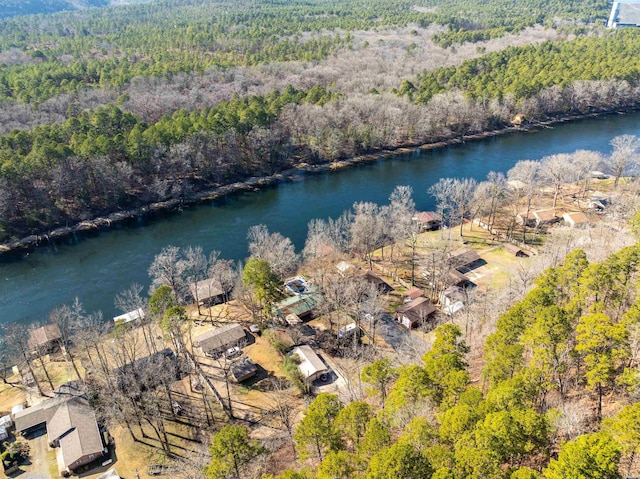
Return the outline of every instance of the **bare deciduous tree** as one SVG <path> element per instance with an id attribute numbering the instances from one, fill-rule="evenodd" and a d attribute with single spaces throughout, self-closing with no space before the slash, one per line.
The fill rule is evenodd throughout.
<path id="1" fill-rule="evenodd" d="M 517 162 L 515 166 L 508 171 L 507 176 L 508 180 L 512 183 L 515 196 L 515 203 L 517 208 L 521 200 L 525 199 L 525 206 L 526 210 L 522 219 L 523 220 L 522 241 L 526 244 L 526 230 L 531 210 L 532 201 L 538 193 L 541 179 L 540 163 L 532 160 L 525 160 Z"/>
<path id="2" fill-rule="evenodd" d="M 270 264 L 272 271 L 282 278 L 294 272 L 298 262 L 298 256 L 295 251 L 295 247 L 289 238 L 285 237 L 278 232 L 270 233 L 265 225 L 257 225 L 250 228 L 248 232 L 249 250 L 251 256 L 266 261 Z"/>
<path id="3" fill-rule="evenodd" d="M 609 169 L 615 177 L 614 186 L 617 188 L 620 179 L 623 174 L 632 170 L 637 166 L 639 159 L 638 151 L 640 148 L 640 140 L 634 135 L 621 135 L 612 139 L 610 143 L 613 149 L 609 163 Z"/>
<path id="4" fill-rule="evenodd" d="M 558 154 L 545 157 L 541 161 L 540 170 L 541 180 L 552 185 L 554 189 L 553 208 L 555 208 L 557 204 L 557 199 L 561 189 L 562 185 L 571 180 L 575 177 L 575 169 L 572 163 L 572 156 L 567 154 Z"/>
<path id="5" fill-rule="evenodd" d="M 162 249 L 160 253 L 156 255 L 148 271 L 150 277 L 152 281 L 151 286 L 151 292 L 155 291 L 158 287 L 165 285 L 170 287 L 177 302 L 181 303 L 185 296 L 187 288 L 185 282 L 184 276 L 186 264 L 183 260 L 179 247 L 169 246 Z"/>

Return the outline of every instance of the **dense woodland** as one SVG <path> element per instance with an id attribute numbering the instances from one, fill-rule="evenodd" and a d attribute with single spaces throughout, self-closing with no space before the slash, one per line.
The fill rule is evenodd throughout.
<path id="1" fill-rule="evenodd" d="M 637 107 L 637 32 L 604 33 L 600 30 L 607 15 L 607 2 L 498 2 L 452 1 L 445 4 L 429 2 L 369 2 L 337 3 L 332 1 L 243 4 L 174 0 L 110 8 L 94 8 L 43 16 L 17 16 L 0 22 L 0 209 L 0 240 L 7 241 L 111 212 L 169 198 L 184 198 L 196 191 L 258 175 L 273 173 L 299 164 L 323 162 L 400 145 L 438 141 L 508 126 L 517 113 L 534 122 L 550 117 Z"/>

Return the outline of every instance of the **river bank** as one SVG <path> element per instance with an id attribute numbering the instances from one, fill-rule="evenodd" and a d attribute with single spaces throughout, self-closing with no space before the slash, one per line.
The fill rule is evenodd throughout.
<path id="1" fill-rule="evenodd" d="M 552 127 L 558 124 L 599 117 L 617 115 L 640 111 L 640 107 L 604 111 L 578 115 L 570 115 L 517 126 L 507 126 L 503 128 L 469 135 L 459 136 L 431 143 L 411 143 L 392 148 L 388 148 L 365 155 L 313 165 L 301 163 L 295 167 L 264 177 L 253 177 L 243 181 L 197 192 L 187 197 L 178 198 L 121 211 L 80 222 L 72 226 L 62 227 L 25 237 L 21 239 L 0 244 L 0 255 L 26 253 L 40 246 L 46 246 L 55 241 L 78 235 L 92 234 L 140 218 L 148 218 L 181 210 L 186 207 L 223 198 L 230 195 L 257 190 L 292 180 L 306 174 L 321 174 L 393 157 L 412 153 L 416 151 L 430 151 L 470 142 L 478 141 L 493 137 L 522 132 L 530 132 Z"/>

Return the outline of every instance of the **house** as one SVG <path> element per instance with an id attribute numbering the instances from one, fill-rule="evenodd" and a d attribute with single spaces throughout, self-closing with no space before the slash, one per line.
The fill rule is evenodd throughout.
<path id="1" fill-rule="evenodd" d="M 48 324 L 29 332 L 28 346 L 33 355 L 42 354 L 48 354 L 60 350 L 62 338 L 61 332 L 56 324 Z"/>
<path id="2" fill-rule="evenodd" d="M 533 216 L 535 221 L 536 227 L 554 223 L 559 221 L 562 219 L 562 215 L 560 211 L 554 208 L 547 209 L 539 210 L 533 212 Z"/>
<path id="3" fill-rule="evenodd" d="M 206 356 L 216 357 L 223 352 L 228 349 L 235 346 L 241 346 L 246 339 L 246 333 L 240 324 L 236 323 L 229 323 L 210 330 L 195 338 L 193 343 L 195 347 L 200 347 Z"/>
<path id="4" fill-rule="evenodd" d="M 589 223 L 589 219 L 584 213 L 580 212 L 576 212 L 572 213 L 565 213 L 563 216 L 564 223 L 573 228 L 578 227 L 586 227 Z"/>
<path id="5" fill-rule="evenodd" d="M 169 347 L 151 354 L 136 359 L 114 370 L 118 388 L 122 390 L 134 385 L 142 390 L 145 390 L 157 388 L 162 382 L 163 378 L 158 375 L 158 371 L 165 373 L 173 373 L 176 380 L 183 378 L 189 371 L 189 366 L 186 360 L 182 359 L 178 356 Z"/>
<path id="6" fill-rule="evenodd" d="M 220 281 L 215 278 L 208 278 L 203 280 L 191 283 L 189 287 L 190 294 L 194 301 L 203 306 L 208 306 L 218 304 L 224 302 L 226 296 L 230 291 L 223 288 Z"/>
<path id="7" fill-rule="evenodd" d="M 382 294 L 387 294 L 393 291 L 395 289 L 390 285 L 382 278 L 371 271 L 367 271 L 367 272 L 364 276 L 365 280 L 370 284 L 375 285 L 378 291 Z"/>
<path id="8" fill-rule="evenodd" d="M 129 312 L 119 316 L 113 318 L 114 323 L 119 325 L 122 324 L 126 324 L 135 321 L 140 320 L 145 318 L 145 311 L 141 308 L 137 309 Z"/>
<path id="9" fill-rule="evenodd" d="M 603 180 L 608 179 L 608 175 L 601 171 L 591 171 L 591 178 L 596 179 Z"/>
<path id="10" fill-rule="evenodd" d="M 475 251 L 469 248 L 465 248 L 463 247 L 452 251 L 450 257 L 450 263 L 451 267 L 461 273 L 465 271 L 473 269 L 486 263 Z"/>
<path id="11" fill-rule="evenodd" d="M 291 353 L 291 355 L 296 355 L 299 360 L 298 368 L 303 377 L 306 381 L 311 382 L 319 378 L 320 376 L 329 372 L 328 368 L 320 358 L 309 345 L 302 345 L 295 348 Z"/>
<path id="12" fill-rule="evenodd" d="M 16 431 L 21 432 L 28 432 L 46 426 L 48 441 L 57 450 L 58 462 L 69 473 L 103 456 L 106 451 L 95 415 L 85 394 L 70 383 L 56 391 L 55 397 L 16 413 L 15 418 Z"/>
<path id="13" fill-rule="evenodd" d="M 431 210 L 426 212 L 420 212 L 415 215 L 412 220 L 417 223 L 419 227 L 423 230 L 432 230 L 439 229 L 441 225 L 442 221 L 441 216 Z"/>
<path id="14" fill-rule="evenodd" d="M 236 382 L 240 382 L 244 381 L 249 378 L 255 376 L 257 372 L 257 368 L 250 358 L 245 357 L 231 364 L 230 371 L 233 378 Z"/>
<path id="15" fill-rule="evenodd" d="M 9 438 L 9 434 L 7 430 L 6 426 L 1 426 L 0 424 L 0 441 L 5 441 Z"/>
<path id="16" fill-rule="evenodd" d="M 425 297 L 420 297 L 400 307 L 396 312 L 396 316 L 397 322 L 409 329 L 417 327 L 436 311 L 436 307 Z"/>
<path id="17" fill-rule="evenodd" d="M 516 245 L 511 243 L 503 243 L 503 248 L 508 252 L 512 254 L 517 257 L 528 257 L 529 255 L 524 251 Z"/>
<path id="18" fill-rule="evenodd" d="M 310 319 L 312 316 L 314 311 L 319 305 L 323 303 L 323 298 L 320 292 L 310 286 L 307 291 L 307 292 L 288 297 L 276 304 L 274 307 L 275 314 L 283 321 L 288 317 L 297 317 L 300 322 L 306 319 Z"/>

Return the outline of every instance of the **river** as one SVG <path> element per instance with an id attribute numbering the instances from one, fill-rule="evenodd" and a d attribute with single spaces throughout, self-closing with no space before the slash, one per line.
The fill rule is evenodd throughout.
<path id="1" fill-rule="evenodd" d="M 224 258 L 239 260 L 247 256 L 246 232 L 250 226 L 262 223 L 292 239 L 298 249 L 304 246 L 308 220 L 315 218 L 336 217 L 356 201 L 372 201 L 383 205 L 396 184 L 413 186 L 416 205 L 420 209 L 433 209 L 433 201 L 425 191 L 441 177 L 470 177 L 482 180 L 490 170 L 505 172 L 521 159 L 539 159 L 547 155 L 585 149 L 608 153 L 610 139 L 621 134 L 640 134 L 640 113 L 571 122 L 535 132 L 511 134 L 425 152 L 394 157 L 327 174 L 307 176 L 253 193 L 244 193 L 186 209 L 159 219 L 121 226 L 85 238 L 70 238 L 53 246 L 42 247 L 21 258 L 0 257 L 0 325 L 12 322 L 46 321 L 50 310 L 79 296 L 87 311 L 102 310 L 106 319 L 117 313 L 113 303 L 115 295 L 135 282 L 148 287 L 147 269 L 153 258 L 166 245 L 201 245 L 207 254 L 212 249 L 220 250 Z"/>

